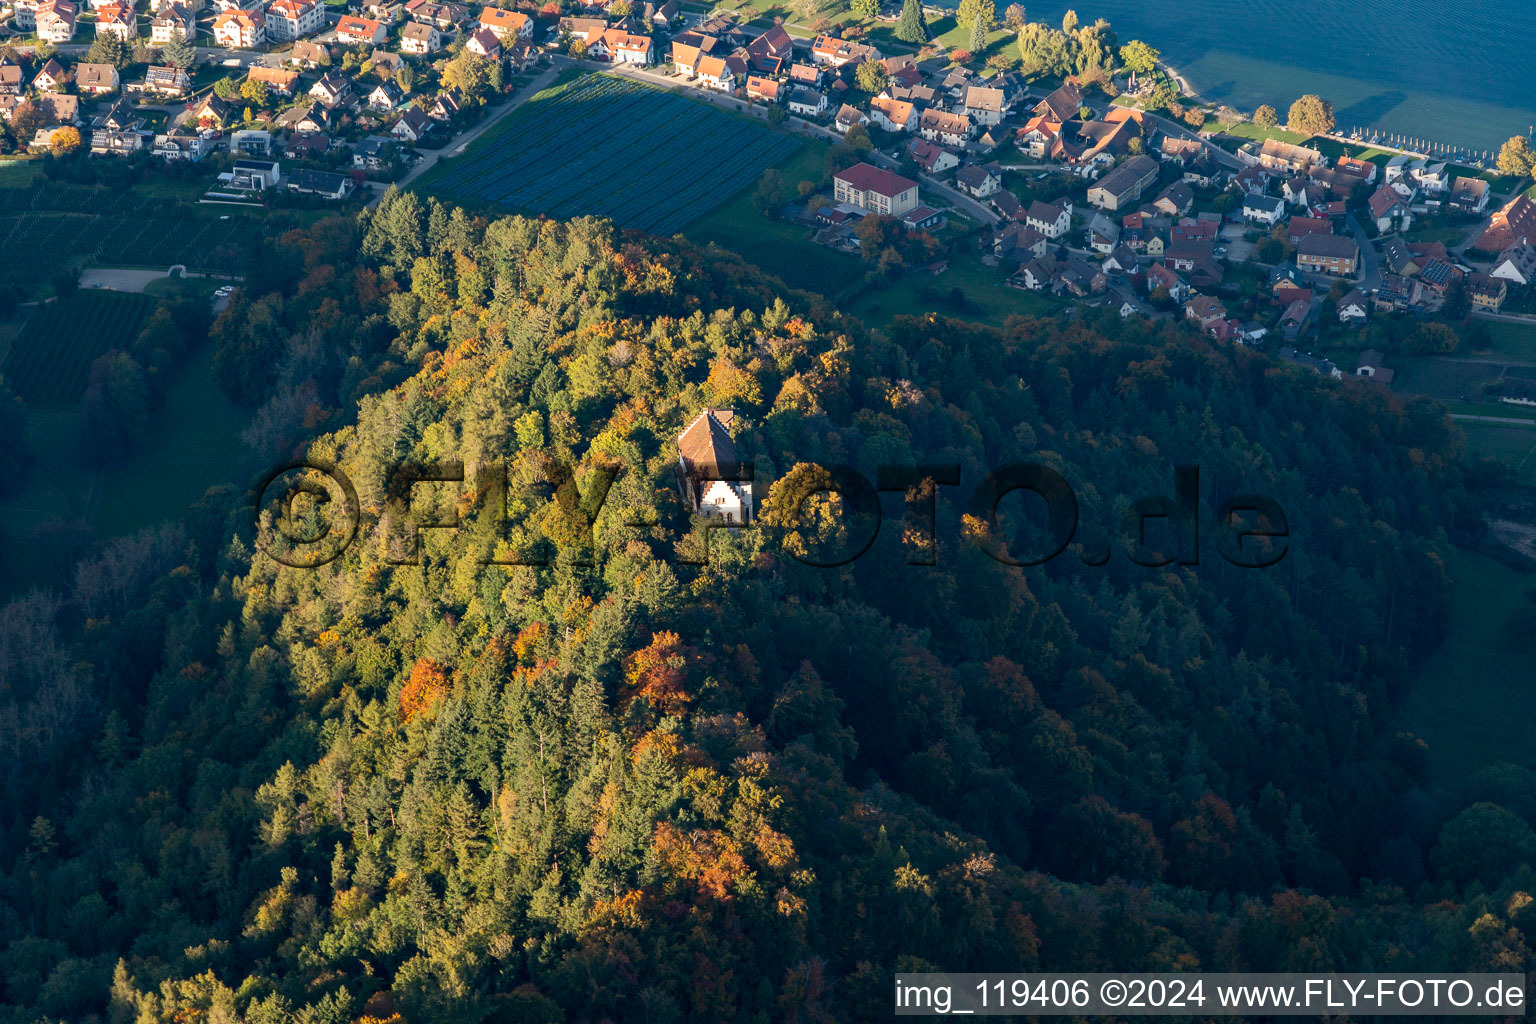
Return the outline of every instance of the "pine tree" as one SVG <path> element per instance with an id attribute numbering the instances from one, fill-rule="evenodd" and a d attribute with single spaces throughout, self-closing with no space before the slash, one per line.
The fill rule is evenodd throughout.
<path id="1" fill-rule="evenodd" d="M 161 51 L 162 59 L 168 64 L 183 70 L 191 68 L 196 62 L 196 48 L 186 37 L 184 33 L 177 31 Z"/>
<path id="2" fill-rule="evenodd" d="M 921 44 L 929 40 L 929 31 L 920 0 L 905 0 L 895 31 L 896 38 L 908 43 Z"/>
<path id="3" fill-rule="evenodd" d="M 969 48 L 973 55 L 981 55 L 987 46 L 987 35 L 991 27 L 989 17 L 979 15 L 972 20 L 970 35 Z"/>

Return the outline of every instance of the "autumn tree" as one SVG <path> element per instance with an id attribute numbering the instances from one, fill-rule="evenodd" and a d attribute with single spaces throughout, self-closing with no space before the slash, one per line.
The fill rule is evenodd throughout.
<path id="1" fill-rule="evenodd" d="M 1336 126 L 1332 104 L 1316 94 L 1306 94 L 1295 101 L 1289 109 L 1287 126 L 1290 131 L 1308 136 L 1323 134 L 1331 131 Z"/>
<path id="2" fill-rule="evenodd" d="M 1278 113 L 1273 105 L 1263 104 L 1256 109 L 1253 116 L 1253 123 L 1258 127 L 1267 129 L 1276 127 L 1278 123 Z"/>
<path id="3" fill-rule="evenodd" d="M 863 61 L 858 66 L 855 73 L 855 80 L 860 90 L 873 96 L 882 92 L 887 86 L 889 79 L 888 71 L 883 63 L 876 61 Z"/>
<path id="4" fill-rule="evenodd" d="M 1530 176 L 1536 166 L 1536 154 L 1526 136 L 1515 135 L 1502 145 L 1497 156 L 1497 169 L 1501 174 L 1518 177 Z"/>
<path id="5" fill-rule="evenodd" d="M 1141 40 L 1132 40 L 1120 48 L 1119 57 L 1122 64 L 1129 70 L 1143 76 L 1152 73 L 1156 68 L 1161 56 L 1159 51 Z"/>
<path id="6" fill-rule="evenodd" d="M 1017 3 L 1010 3 L 1005 11 L 1004 20 L 1005 26 L 1011 31 L 1018 33 L 1027 22 L 1026 8 L 1022 5 Z"/>
<path id="7" fill-rule="evenodd" d="M 51 153 L 56 156 L 67 156 L 78 151 L 82 143 L 81 135 L 77 128 L 68 125 L 57 128 L 52 134 L 49 144 Z"/>

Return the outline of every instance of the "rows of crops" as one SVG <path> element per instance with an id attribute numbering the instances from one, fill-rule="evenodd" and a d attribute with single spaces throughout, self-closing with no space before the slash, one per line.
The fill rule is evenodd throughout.
<path id="1" fill-rule="evenodd" d="M 562 218 L 589 214 L 609 217 L 622 226 L 669 235 L 733 196 L 801 145 L 792 137 L 669 92 L 606 75 L 591 75 L 548 97 L 536 97 L 509 118 L 500 131 L 487 134 L 426 184 L 427 189 L 497 202 L 510 208 Z"/>
<path id="2" fill-rule="evenodd" d="M 79 400 L 87 383 L 91 365 L 97 357 L 115 348 L 124 348 L 134 339 L 157 302 L 152 296 L 106 291 L 87 291 L 41 306 L 31 314 L 13 346 L 4 368 L 4 377 L 17 395 L 30 404 L 63 404 Z"/>

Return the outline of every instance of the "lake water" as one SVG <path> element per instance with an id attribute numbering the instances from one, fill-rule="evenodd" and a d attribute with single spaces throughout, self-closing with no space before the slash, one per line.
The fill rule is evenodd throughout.
<path id="1" fill-rule="evenodd" d="M 1297 95 L 1313 91 L 1332 101 L 1340 127 L 1368 127 L 1454 145 L 1492 150 L 1536 123 L 1536 96 L 1531 89 L 1531 45 L 1536 39 L 1536 4 L 1528 0 L 1316 0 L 1300 4 L 1284 0 L 1098 0 L 1080 3 L 1025 3 L 1029 19 L 1056 24 L 1070 6 L 1084 23 L 1102 16 L 1110 21 L 1122 42 L 1139 37 L 1157 48 L 1208 99 L 1250 110 L 1262 103 L 1273 103 L 1282 114 Z"/>

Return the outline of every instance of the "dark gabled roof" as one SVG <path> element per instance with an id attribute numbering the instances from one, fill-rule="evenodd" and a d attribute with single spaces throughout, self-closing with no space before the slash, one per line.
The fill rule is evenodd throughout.
<path id="1" fill-rule="evenodd" d="M 737 465 L 736 450 L 726 426 L 735 418 L 730 410 L 705 409 L 697 415 L 678 437 L 678 451 L 686 470 L 691 472 L 698 468 L 708 468 L 718 471 L 734 471 Z"/>

